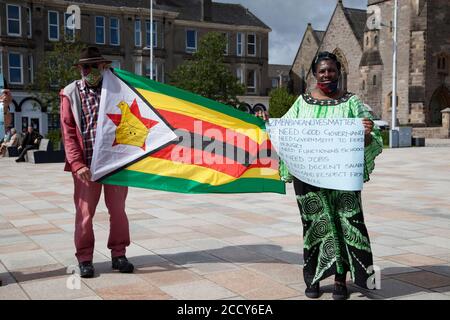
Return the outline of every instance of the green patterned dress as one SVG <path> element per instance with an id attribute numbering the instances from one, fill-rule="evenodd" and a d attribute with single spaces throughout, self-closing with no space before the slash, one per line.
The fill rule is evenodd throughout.
<path id="1" fill-rule="evenodd" d="M 303 269 L 305 284 L 311 285 L 334 274 L 342 274 L 349 272 L 354 283 L 367 289 L 367 281 L 373 273 L 372 268 L 373 262 L 369 236 L 364 222 L 360 192 L 332 190 L 315 187 L 300 181 L 290 175 L 285 165 L 281 161 L 280 166 L 280 175 L 283 180 L 289 182 L 293 181 L 303 226 L 304 248 L 304 262 Z M 338 100 L 316 100 L 308 93 L 300 96 L 283 118 L 373 118 L 359 98 L 355 95 L 348 93 Z M 381 153 L 383 144 L 379 129 L 375 126 L 372 132 L 372 143 L 365 147 L 364 183 L 369 180 L 369 175 L 374 168 L 374 158 Z"/>

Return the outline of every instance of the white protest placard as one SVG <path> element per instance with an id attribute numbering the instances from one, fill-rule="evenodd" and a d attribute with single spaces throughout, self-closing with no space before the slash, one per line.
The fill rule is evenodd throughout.
<path id="1" fill-rule="evenodd" d="M 291 174 L 301 181 L 317 187 L 336 190 L 357 191 L 362 190 L 363 185 L 364 155 L 364 128 L 361 119 L 349 118 L 337 118 L 335 119 L 270 119 L 267 128 L 272 143 L 279 156 L 283 160 Z"/>

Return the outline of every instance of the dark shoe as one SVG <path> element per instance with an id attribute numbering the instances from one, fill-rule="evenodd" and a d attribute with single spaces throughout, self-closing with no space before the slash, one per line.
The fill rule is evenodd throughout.
<path id="1" fill-rule="evenodd" d="M 94 271 L 94 267 L 91 261 L 86 261 L 88 262 L 83 262 L 79 264 L 80 272 L 80 276 L 83 278 L 93 278 L 95 270 Z"/>
<path id="2" fill-rule="evenodd" d="M 119 272 L 124 273 L 131 273 L 134 271 L 134 267 L 132 263 L 131 264 L 125 256 L 119 256 L 121 257 L 116 257 L 112 258 L 112 268 L 115 270 L 119 270 Z"/>
<path id="3" fill-rule="evenodd" d="M 15 160 L 16 163 L 21 162 L 25 162 L 25 159 L 19 158 Z"/>
<path id="4" fill-rule="evenodd" d="M 347 288 L 345 283 L 337 282 L 335 282 L 334 288 L 332 296 L 334 300 L 347 300 L 348 298 L 348 293 Z"/>
<path id="5" fill-rule="evenodd" d="M 315 299 L 319 298 L 320 294 L 320 285 L 318 281 L 317 283 L 309 286 L 305 289 L 305 294 L 308 298 Z"/>

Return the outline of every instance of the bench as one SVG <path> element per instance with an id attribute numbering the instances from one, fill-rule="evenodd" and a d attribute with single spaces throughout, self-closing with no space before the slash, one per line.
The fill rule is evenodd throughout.
<path id="1" fill-rule="evenodd" d="M 10 146 L 12 147 L 7 147 L 7 150 L 5 156 L 8 157 L 17 157 L 19 156 L 18 147 Z"/>
<path id="2" fill-rule="evenodd" d="M 31 163 L 59 163 L 65 161 L 65 156 L 64 149 L 58 150 L 53 150 L 53 146 L 49 139 L 41 139 L 38 150 L 27 150 L 26 160 Z"/>

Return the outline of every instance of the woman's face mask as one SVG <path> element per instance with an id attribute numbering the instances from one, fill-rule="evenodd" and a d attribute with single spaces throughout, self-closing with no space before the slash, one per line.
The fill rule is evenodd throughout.
<path id="1" fill-rule="evenodd" d="M 81 75 L 83 80 L 90 86 L 94 87 L 98 85 L 101 81 L 103 77 L 103 74 L 104 70 L 98 66 L 93 65 L 95 66 L 84 65 L 83 67 L 82 65 Z"/>

